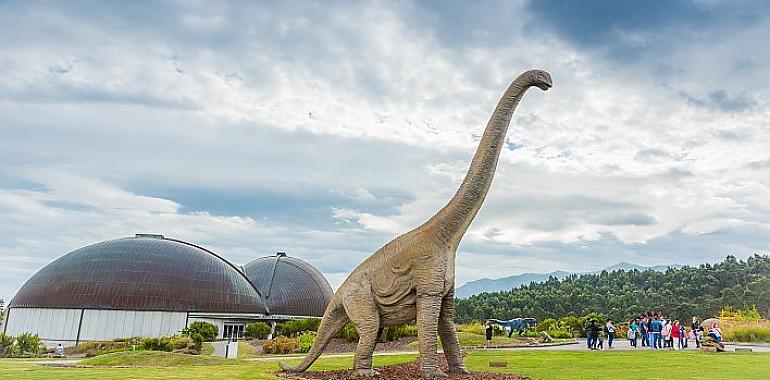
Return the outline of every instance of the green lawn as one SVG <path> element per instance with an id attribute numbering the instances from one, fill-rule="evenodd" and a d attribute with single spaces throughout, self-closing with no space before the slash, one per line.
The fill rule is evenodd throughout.
<path id="1" fill-rule="evenodd" d="M 768 379 L 770 372 L 770 354 L 756 353 L 734 353 L 704 354 L 699 352 L 633 351 L 591 352 L 587 351 L 472 351 L 466 361 L 472 371 L 491 370 L 488 366 L 489 361 L 508 361 L 508 368 L 498 368 L 494 370 L 529 376 L 536 380 L 583 379 L 637 379 L 641 380 L 666 379 Z M 0 360 L 0 379 L 119 379 L 196 379 L 228 378 L 239 379 L 272 380 L 279 379 L 271 374 L 278 369 L 277 361 L 252 361 L 236 360 L 227 365 L 204 363 L 208 358 L 191 357 L 202 361 L 195 366 L 189 365 L 149 368 L 53 368 L 34 365 L 28 361 L 7 359 Z M 322 359 L 311 369 L 320 370 L 350 368 L 352 357 Z M 415 355 L 375 356 L 375 366 L 401 363 L 413 360 Z M 157 356 L 143 365 L 163 363 Z M 297 363 L 298 359 L 290 359 L 286 362 Z"/>

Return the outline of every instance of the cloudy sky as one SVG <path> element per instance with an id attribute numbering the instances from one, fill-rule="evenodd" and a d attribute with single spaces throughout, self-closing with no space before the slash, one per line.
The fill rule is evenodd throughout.
<path id="1" fill-rule="evenodd" d="M 143 232 L 158 233 L 204 245 L 238 264 L 282 250 L 308 261 L 325 273 L 335 288 L 355 266 L 384 243 L 426 220 L 448 200 L 461 180 L 492 108 L 509 82 L 525 69 L 542 68 L 552 73 L 556 85 L 549 91 L 530 90 L 518 109 L 487 201 L 459 247 L 457 282 L 535 271 L 600 269 L 624 260 L 642 265 L 715 262 L 731 253 L 741 258 L 770 250 L 770 7 L 767 2 L 670 1 L 288 2 L 270 4 L 206 2 L 37 2 L 0 0 L 0 296 L 7 302 L 28 277 L 55 258 L 84 245 Z"/>

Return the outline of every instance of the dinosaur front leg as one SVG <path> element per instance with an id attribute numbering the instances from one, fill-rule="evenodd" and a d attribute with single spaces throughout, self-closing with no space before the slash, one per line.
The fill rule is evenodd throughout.
<path id="1" fill-rule="evenodd" d="M 449 367 L 450 373 L 468 374 L 470 373 L 464 366 L 457 333 L 454 324 L 454 287 L 444 296 L 441 308 L 439 320 L 438 330 L 441 340 L 443 348 Z"/>
<path id="2" fill-rule="evenodd" d="M 438 331 L 439 317 L 441 310 L 442 298 L 440 294 L 418 294 L 417 299 L 417 316 L 418 336 L 421 366 L 422 372 L 422 377 L 426 379 L 432 379 L 438 377 L 446 377 L 447 375 L 438 369 L 437 360 L 437 335 Z"/>

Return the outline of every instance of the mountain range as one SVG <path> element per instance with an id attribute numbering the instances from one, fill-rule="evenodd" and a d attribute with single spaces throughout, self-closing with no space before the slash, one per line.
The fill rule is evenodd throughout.
<path id="1" fill-rule="evenodd" d="M 563 279 L 574 273 L 563 271 L 555 271 L 546 273 L 525 273 L 497 279 L 490 279 L 486 278 L 478 280 L 471 281 L 457 288 L 455 294 L 457 298 L 466 298 L 478 294 L 486 292 L 493 292 L 507 290 L 534 282 L 543 282 L 552 277 Z M 651 270 L 663 272 L 670 268 L 676 269 L 682 266 L 677 264 L 667 265 L 659 265 L 647 267 L 635 264 L 625 262 L 621 262 L 599 271 L 591 272 L 580 272 L 574 274 L 582 274 L 599 273 L 603 271 L 611 272 L 621 270 L 628 271 L 636 269 L 640 271 Z"/>

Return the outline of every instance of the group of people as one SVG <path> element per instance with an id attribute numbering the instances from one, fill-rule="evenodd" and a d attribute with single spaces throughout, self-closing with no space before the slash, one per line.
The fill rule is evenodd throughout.
<path id="1" fill-rule="evenodd" d="M 606 337 L 607 343 L 607 349 L 612 349 L 612 345 L 615 338 L 616 330 L 611 319 L 607 319 L 605 325 L 600 326 L 598 321 L 594 319 L 588 319 L 585 327 L 587 338 L 587 348 L 591 350 L 604 349 L 604 342 Z"/>
<path id="2" fill-rule="evenodd" d="M 638 317 L 633 320 L 629 321 L 628 339 L 632 347 L 648 347 L 651 349 L 665 349 L 678 350 L 688 348 L 690 340 L 694 342 L 697 348 L 699 348 L 706 334 L 718 343 L 721 342 L 723 335 L 718 323 L 712 324 L 706 332 L 697 317 L 693 317 L 689 328 L 678 320 L 667 319 L 661 314 L 651 313 L 646 315 Z"/>
<path id="3" fill-rule="evenodd" d="M 678 350 L 688 348 L 689 342 L 693 341 L 698 349 L 706 334 L 719 344 L 722 339 L 723 333 L 718 323 L 711 324 L 706 332 L 696 317 L 692 317 L 692 322 L 689 328 L 678 320 L 666 319 L 663 315 L 655 313 L 649 313 L 628 321 L 627 339 L 632 347 L 648 347 L 652 349 L 665 349 Z M 616 337 L 616 328 L 610 318 L 602 326 L 596 319 L 591 319 L 586 322 L 585 328 L 587 335 L 587 348 L 591 350 L 604 349 L 605 337 L 607 342 L 607 349 L 612 349 L 612 344 Z"/>

